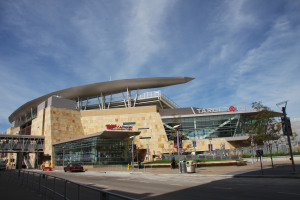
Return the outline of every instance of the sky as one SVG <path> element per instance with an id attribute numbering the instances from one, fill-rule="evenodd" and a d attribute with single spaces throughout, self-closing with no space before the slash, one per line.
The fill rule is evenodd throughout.
<path id="1" fill-rule="evenodd" d="M 5 132 L 10 126 L 8 118 L 18 107 L 31 100 L 54 91 L 85 84 L 115 80 L 136 78 L 185 76 L 196 78 L 189 83 L 158 89 L 181 107 L 213 108 L 227 106 L 249 105 L 258 100 L 275 111 L 282 111 L 275 103 L 287 100 L 287 114 L 292 118 L 300 117 L 300 1 L 294 0 L 188 0 L 91 0 L 87 1 L 73 0 L 16 0 L 12 1 L 0 0 L 0 132 Z"/>

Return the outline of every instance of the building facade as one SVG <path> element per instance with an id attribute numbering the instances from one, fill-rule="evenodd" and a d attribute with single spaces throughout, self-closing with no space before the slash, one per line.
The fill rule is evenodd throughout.
<path id="1" fill-rule="evenodd" d="M 53 166 L 62 166 L 69 162 L 76 162 L 88 166 L 94 166 L 120 164 L 126 164 L 137 158 L 142 161 L 151 161 L 159 158 L 164 154 L 177 153 L 177 135 L 181 145 L 180 152 L 186 154 L 203 152 L 216 149 L 233 149 L 240 146 L 240 142 L 248 139 L 247 132 L 250 121 L 250 116 L 258 112 L 249 106 L 233 106 L 226 108 L 212 108 L 208 109 L 189 107 L 191 108 L 180 108 L 173 102 L 159 91 L 141 93 L 142 89 L 156 88 L 186 83 L 192 80 L 192 78 L 182 77 L 131 79 L 93 84 L 71 88 L 55 92 L 26 103 L 14 112 L 9 119 L 12 125 L 7 131 L 7 135 L 30 135 L 44 138 L 44 148 L 42 152 L 29 153 L 23 152 L 21 156 L 15 158 L 23 161 L 24 156 L 29 157 L 33 167 L 41 162 L 44 156 L 50 157 Z"/>

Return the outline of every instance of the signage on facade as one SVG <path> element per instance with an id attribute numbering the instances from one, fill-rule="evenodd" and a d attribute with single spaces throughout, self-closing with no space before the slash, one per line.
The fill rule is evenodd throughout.
<path id="1" fill-rule="evenodd" d="M 141 137 L 138 139 L 151 139 L 151 137 Z"/>
<path id="2" fill-rule="evenodd" d="M 208 113 L 223 112 L 230 112 L 239 111 L 240 109 L 240 108 L 239 107 L 231 106 L 230 107 L 226 107 L 212 108 L 200 108 L 196 110 L 200 113 Z M 243 106 L 243 109 L 241 109 L 242 110 L 246 111 Z"/>
<path id="3" fill-rule="evenodd" d="M 135 125 L 137 123 L 135 122 L 123 122 L 123 125 Z"/>
<path id="4" fill-rule="evenodd" d="M 133 127 L 131 126 L 124 126 L 126 125 L 119 126 L 116 124 L 107 124 L 106 127 L 108 130 L 132 130 Z"/>

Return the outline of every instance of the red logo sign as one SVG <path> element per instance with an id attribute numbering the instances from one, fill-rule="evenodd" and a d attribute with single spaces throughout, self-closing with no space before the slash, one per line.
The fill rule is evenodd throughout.
<path id="1" fill-rule="evenodd" d="M 115 124 L 108 124 L 107 123 L 106 128 L 110 130 L 117 128 L 117 125 Z"/>
<path id="2" fill-rule="evenodd" d="M 231 106 L 230 105 L 229 110 L 233 112 L 234 111 L 237 109 L 233 106 Z"/>
<path id="3" fill-rule="evenodd" d="M 106 127 L 108 130 L 132 130 L 133 127 L 131 126 L 126 126 L 122 125 L 124 126 L 119 126 L 115 124 L 107 124 Z"/>

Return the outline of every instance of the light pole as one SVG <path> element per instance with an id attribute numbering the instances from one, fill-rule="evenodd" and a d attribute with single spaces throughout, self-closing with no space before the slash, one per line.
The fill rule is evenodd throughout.
<path id="1" fill-rule="evenodd" d="M 63 151 L 63 168 L 64 166 L 64 158 L 65 160 L 64 153 L 64 148 L 66 147 L 62 147 Z"/>
<path id="2" fill-rule="evenodd" d="M 212 153 L 212 143 L 211 145 L 212 138 L 209 138 L 209 144 L 210 142 L 209 146 L 210 156 Z"/>
<path id="3" fill-rule="evenodd" d="M 131 163 L 132 167 L 132 171 L 134 171 L 134 163 L 133 165 L 134 161 L 134 146 L 133 148 L 134 143 L 133 145 L 134 136 L 129 137 L 132 139 L 132 145 L 131 149 L 132 153 L 132 165 Z"/>
<path id="4" fill-rule="evenodd" d="M 179 172 L 182 173 L 180 164 L 180 160 L 179 145 L 179 132 L 177 129 L 176 133 L 177 131 L 177 144 L 178 156 L 178 160 Z M 180 126 L 182 125 L 179 124 L 177 125 L 176 125 L 172 128 L 175 129 L 176 129 Z"/>
<path id="5" fill-rule="evenodd" d="M 286 109 L 287 101 L 282 101 L 284 102 L 281 102 L 275 105 L 277 105 L 277 106 L 282 104 L 286 104 L 284 105 L 286 106 L 282 107 L 282 111 L 284 116 L 284 130 L 283 130 L 286 134 L 287 135 L 288 143 L 290 151 L 291 159 L 292 163 L 293 173 L 295 173 L 296 172 L 295 167 L 293 155 L 291 143 L 290 136 L 290 134 L 288 130 L 288 125 L 286 113 Z"/>
<path id="6" fill-rule="evenodd" d="M 282 107 L 283 115 L 284 115 L 284 119 L 285 127 L 284 125 L 286 136 L 287 134 L 288 143 L 290 151 L 291 158 L 293 171 L 295 174 L 295 167 L 293 155 L 292 148 L 291 144 L 290 135 L 288 132 L 288 126 L 287 128 L 288 122 L 287 124 L 286 109 L 286 104 L 285 107 Z"/>

